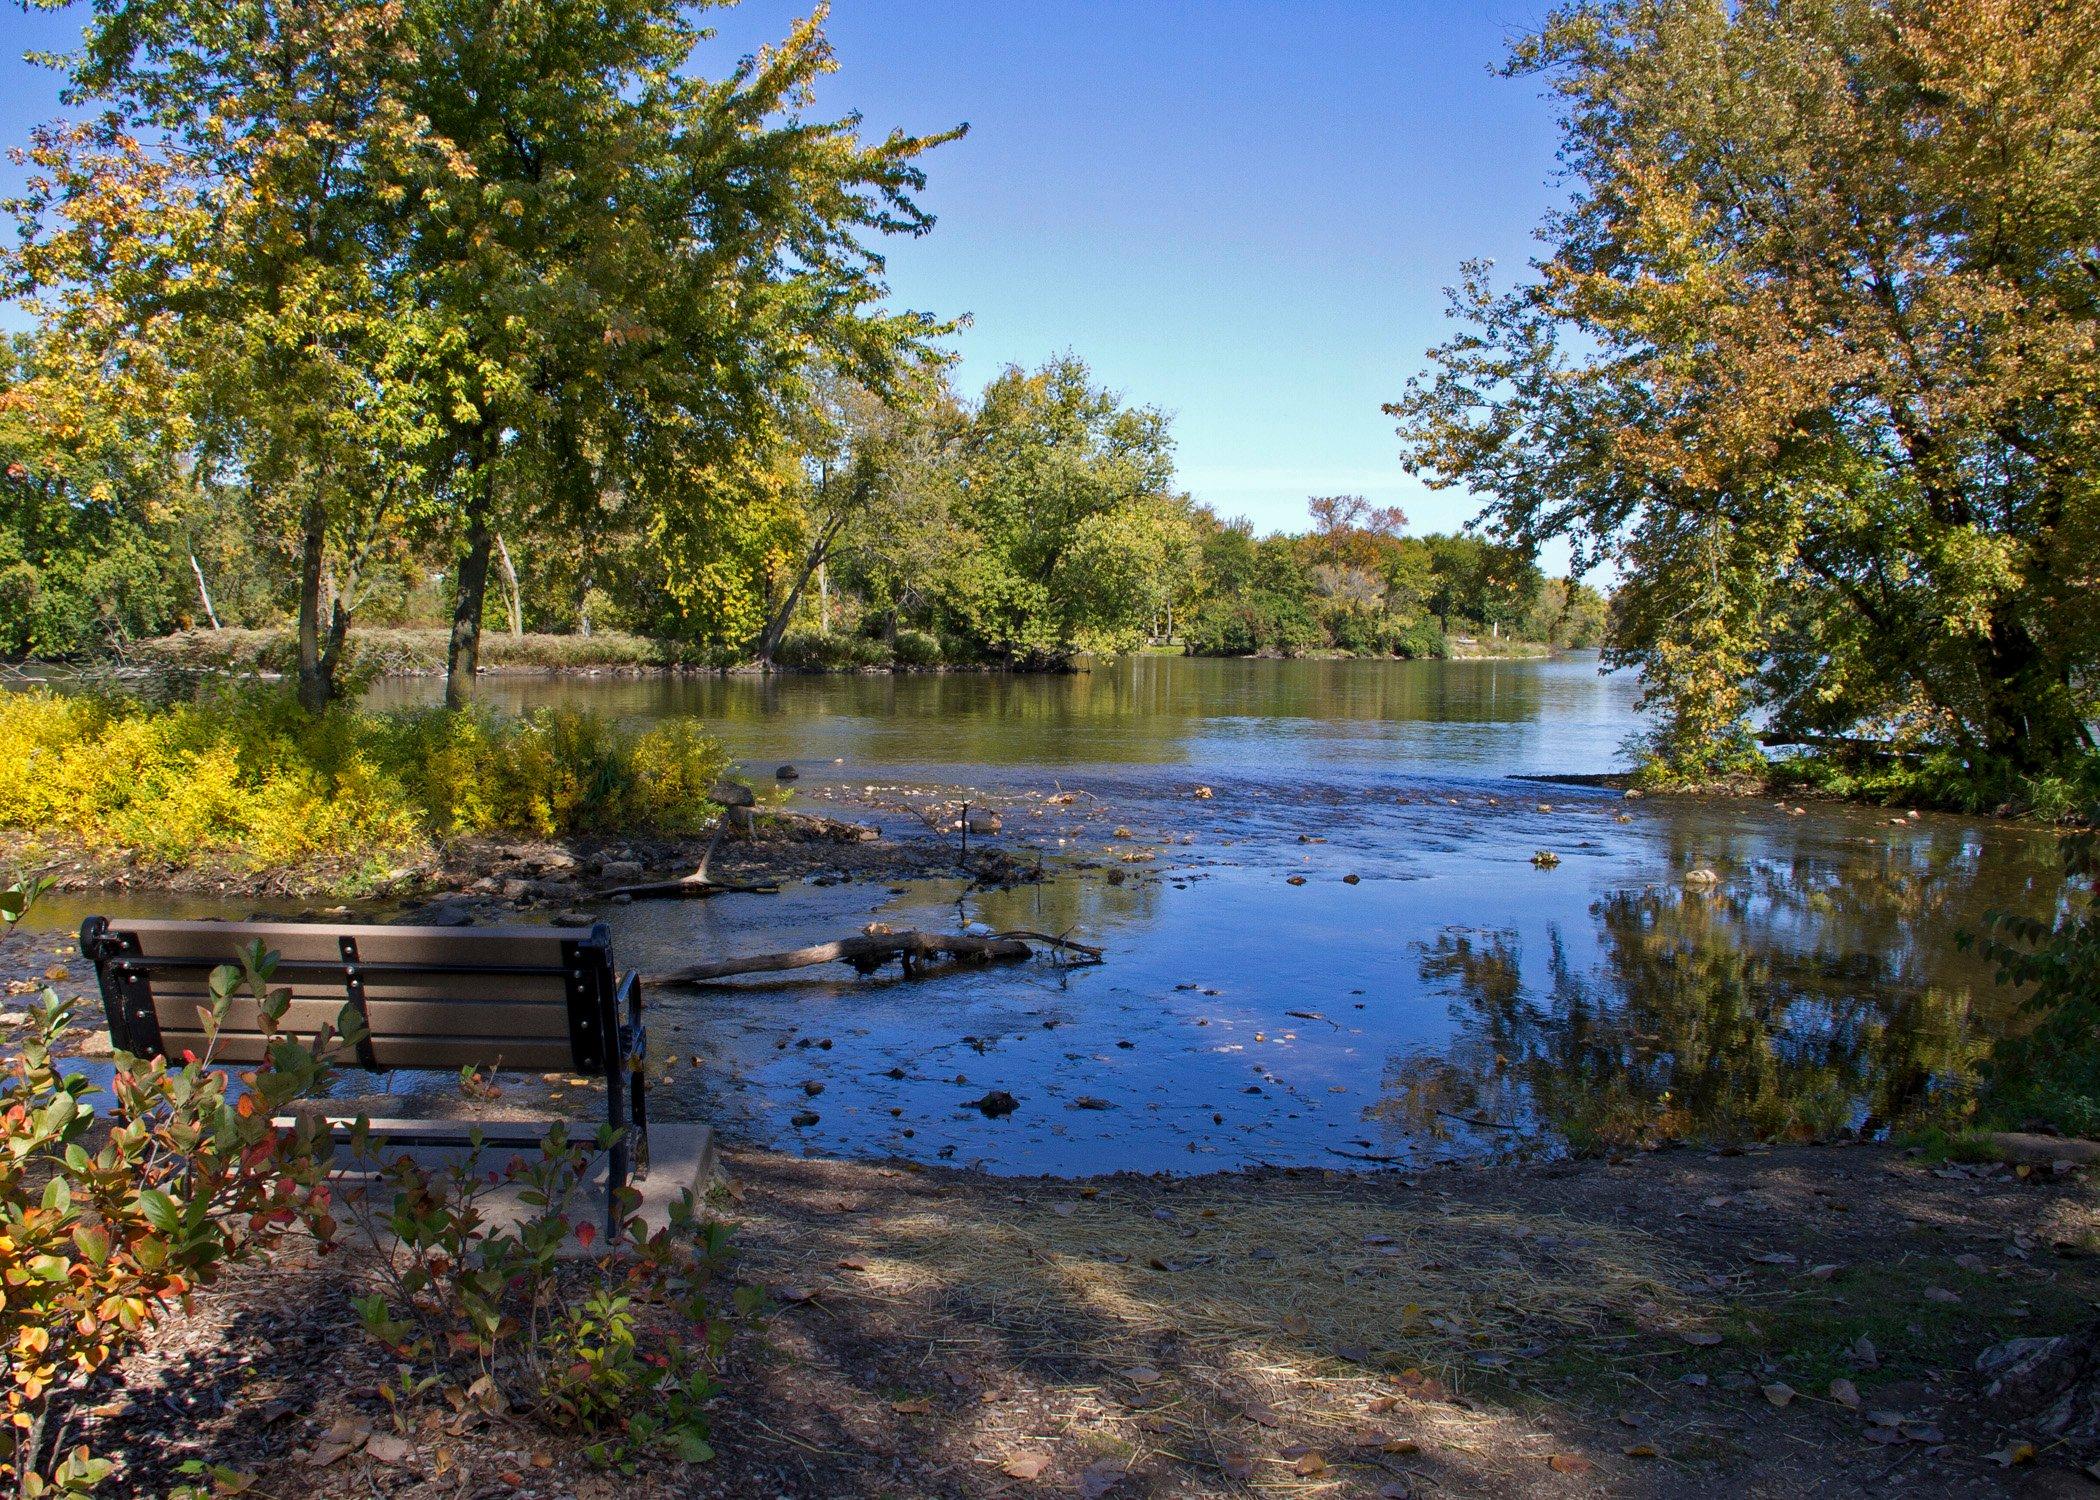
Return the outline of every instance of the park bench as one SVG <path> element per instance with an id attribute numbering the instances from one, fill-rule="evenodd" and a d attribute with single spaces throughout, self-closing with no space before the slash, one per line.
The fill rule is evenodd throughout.
<path id="1" fill-rule="evenodd" d="M 609 928 L 450 927 L 94 918 L 82 924 L 80 952 L 95 965 L 113 1046 L 136 1056 L 205 1056 L 210 974 L 257 940 L 279 957 L 271 985 L 291 994 L 282 1030 L 307 1039 L 336 1022 L 346 1002 L 361 1015 L 366 1035 L 334 1061 L 368 1070 L 493 1068 L 563 1070 L 604 1080 L 608 1122 L 615 1132 L 606 1177 L 608 1238 L 619 1238 L 618 1193 L 648 1165 L 648 1128 L 643 1065 L 647 1043 L 637 974 L 616 978 Z M 538 1143 L 545 1123 L 477 1123 L 436 1120 L 372 1120 L 371 1136 L 413 1148 L 463 1146 L 472 1132 L 486 1142 Z M 248 1063 L 264 1060 L 267 1042 L 252 995 L 234 999 L 210 1053 L 215 1062 Z M 345 1136 L 356 1122 L 331 1116 L 330 1129 Z"/>

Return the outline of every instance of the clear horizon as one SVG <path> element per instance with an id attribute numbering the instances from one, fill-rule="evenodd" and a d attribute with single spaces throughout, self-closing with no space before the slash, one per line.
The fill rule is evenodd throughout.
<path id="1" fill-rule="evenodd" d="M 1181 484 L 1224 516 L 1246 515 L 1260 531 L 1305 529 L 1308 496 L 1351 492 L 1406 509 L 1412 532 L 1457 529 L 1478 510 L 1473 496 L 1429 490 L 1401 469 L 1392 421 L 1381 412 L 1446 332 L 1442 293 L 1469 255 L 1520 267 L 1532 250 L 1531 229 L 1555 201 L 1553 116 L 1536 82 L 1493 77 L 1510 38 L 1543 14 L 1543 3 L 1328 1 L 1281 8 L 1244 2 L 1135 9 L 1094 0 L 1051 9 L 971 6 L 955 0 L 840 1 L 826 26 L 841 68 L 818 88 L 817 113 L 860 112 L 870 133 L 935 131 L 966 121 L 971 133 L 929 157 L 925 203 L 940 219 L 930 236 L 886 245 L 894 302 L 972 321 L 955 338 L 960 386 L 972 392 L 1007 364 L 1033 365 L 1069 349 L 1125 397 L 1172 413 Z M 0 135 L 19 146 L 33 125 L 59 116 L 56 76 L 22 60 L 24 50 L 70 48 L 86 6 L 10 16 L 0 74 Z M 751 0 L 708 18 L 721 34 L 696 55 L 708 75 L 783 34 L 808 4 Z M 0 192 L 18 186 L 22 169 L 0 162 Z M 1564 547 L 1540 560 L 1563 572 Z"/>

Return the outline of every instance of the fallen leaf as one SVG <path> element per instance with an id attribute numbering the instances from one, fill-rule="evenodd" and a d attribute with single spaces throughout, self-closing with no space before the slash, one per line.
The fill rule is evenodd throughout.
<path id="1" fill-rule="evenodd" d="M 1573 1454 L 1552 1454 L 1547 1460 L 1549 1467 L 1558 1473 L 1579 1474 L 1588 1472 L 1595 1466 L 1589 1459 Z"/>
<path id="2" fill-rule="evenodd" d="M 1680 1332 L 1679 1337 L 1685 1343 L 1694 1347 L 1712 1347 L 1720 1345 L 1723 1341 L 1721 1334 L 1703 1330 L 1686 1330 Z"/>
<path id="3" fill-rule="evenodd" d="M 1830 1280 L 1840 1268 L 1837 1263 L 1825 1263 L 1811 1267 L 1807 1274 L 1812 1278 L 1818 1280 Z"/>
<path id="4" fill-rule="evenodd" d="M 1961 1301 L 1959 1294 L 1949 1289 L 1938 1287 L 1928 1287 L 1924 1293 L 1926 1300 L 1944 1304 L 1955 1304 Z"/>
<path id="5" fill-rule="evenodd" d="M 1160 1372 L 1155 1368 L 1147 1365 L 1137 1365 L 1118 1372 L 1126 1379 L 1139 1386 L 1147 1386 L 1157 1383 L 1161 1378 Z"/>
<path id="6" fill-rule="evenodd" d="M 1792 1254 L 1783 1252 L 1765 1252 L 1750 1256 L 1751 1260 L 1758 1263 L 1777 1266 L 1792 1265 L 1797 1263 L 1797 1257 Z"/>
<path id="7" fill-rule="evenodd" d="M 1220 1462 L 1222 1470 L 1230 1478 L 1243 1481 L 1253 1478 L 1256 1466 L 1251 1456 L 1237 1451 L 1222 1455 Z"/>
<path id="8" fill-rule="evenodd" d="M 1857 1410 L 1862 1406 L 1861 1398 L 1855 1385 L 1850 1379 L 1838 1378 L 1831 1381 L 1829 1391 L 1831 1398 L 1849 1409 Z"/>
<path id="9" fill-rule="evenodd" d="M 1872 1370 L 1879 1367 L 1880 1361 L 1877 1347 L 1867 1335 L 1862 1334 L 1851 1347 L 1850 1355 L 1863 1369 Z"/>
<path id="10" fill-rule="evenodd" d="M 1294 1473 L 1301 1477 L 1310 1477 L 1319 1475 L 1325 1472 L 1328 1466 L 1323 1456 L 1318 1451 L 1310 1451 L 1298 1457 L 1293 1466 Z"/>
<path id="11" fill-rule="evenodd" d="M 1280 1425 L 1280 1417 L 1273 1409 L 1260 1402 L 1248 1401 L 1241 1406 L 1240 1411 L 1242 1416 L 1260 1426 L 1267 1428 L 1274 1428 Z"/>
<path id="12" fill-rule="evenodd" d="M 307 1453 L 304 1462 L 310 1467 L 324 1467 L 339 1460 L 363 1445 L 371 1434 L 369 1428 L 348 1418 L 337 1418 L 327 1433 L 322 1436 Z"/>
<path id="13" fill-rule="evenodd" d="M 1774 1382 L 1762 1386 L 1762 1395 L 1774 1408 L 1784 1408 L 1792 1402 L 1796 1394 L 1792 1387 L 1783 1382 Z"/>
<path id="14" fill-rule="evenodd" d="M 1007 1458 L 1002 1465 L 1002 1472 L 1010 1477 L 1025 1480 L 1034 1480 L 1052 1461 L 1048 1455 L 1037 1453 L 1020 1453 Z"/>
<path id="15" fill-rule="evenodd" d="M 1655 1458 L 1660 1457 L 1659 1452 L 1652 1443 L 1642 1442 L 1622 1447 L 1621 1451 L 1624 1456 L 1636 1458 Z"/>
<path id="16" fill-rule="evenodd" d="M 380 1462 L 396 1466 L 407 1466 L 414 1457 L 414 1446 L 403 1438 L 387 1434 L 374 1434 L 366 1441 L 365 1450 L 367 1455 Z"/>
<path id="17" fill-rule="evenodd" d="M 776 1295 L 782 1302 L 793 1304 L 807 1303 L 815 1299 L 818 1294 L 816 1287 L 800 1285 L 787 1285 L 777 1288 Z"/>
<path id="18" fill-rule="evenodd" d="M 897 1400 L 891 1403 L 891 1410 L 897 1414 L 912 1415 L 928 1414 L 933 1408 L 929 1397 L 914 1397 Z"/>
<path id="19" fill-rule="evenodd" d="M 1991 1461 L 2007 1468 L 2033 1462 L 2037 1455 L 2037 1450 L 2031 1442 L 2020 1441 L 2008 1444 L 2005 1448 L 1987 1455 Z"/>

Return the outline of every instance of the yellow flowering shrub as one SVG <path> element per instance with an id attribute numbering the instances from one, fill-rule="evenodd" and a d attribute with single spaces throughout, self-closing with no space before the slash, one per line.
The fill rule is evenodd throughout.
<path id="1" fill-rule="evenodd" d="M 719 745 L 692 722 L 674 721 L 637 734 L 597 715 L 557 709 L 518 717 L 430 709 L 377 715 L 342 706 L 310 717 L 280 690 L 245 688 L 170 707 L 39 691 L 0 694 L 0 753 L 24 772 L 0 784 L 0 826 L 71 839 L 103 851 L 126 850 L 179 866 L 221 860 L 247 869 L 292 869 L 323 862 L 369 862 L 419 851 L 436 839 L 470 833 L 684 832 L 701 828 L 716 812 L 706 795 L 726 763 Z"/>

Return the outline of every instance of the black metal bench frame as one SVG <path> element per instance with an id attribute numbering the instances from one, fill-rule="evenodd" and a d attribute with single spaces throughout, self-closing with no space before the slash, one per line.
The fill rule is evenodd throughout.
<path id="1" fill-rule="evenodd" d="M 609 927 L 601 921 L 587 929 L 537 929 L 534 935 L 560 939 L 560 964 L 498 964 L 463 962 L 370 963 L 359 958 L 359 936 L 366 933 L 422 939 L 441 955 L 447 935 L 489 935 L 486 929 L 332 927 L 314 923 L 317 931 L 335 935 L 338 956 L 330 962 L 279 957 L 271 983 L 339 986 L 343 1001 L 368 1017 L 365 986 L 431 977 L 560 976 L 567 1010 L 569 1065 L 574 1072 L 604 1079 L 612 1138 L 608 1163 L 606 1231 L 610 1243 L 621 1237 L 619 1194 L 648 1168 L 646 1064 L 647 1039 L 638 974 L 616 975 Z M 154 923 L 154 927 L 208 928 L 226 935 L 225 953 L 216 957 L 168 957 L 145 953 L 140 934 L 146 926 L 91 915 L 80 928 L 80 953 L 94 964 L 113 1048 L 138 1057 L 165 1057 L 163 1018 L 153 982 L 179 977 L 196 987 L 219 965 L 233 963 L 267 923 Z M 429 1120 L 366 1121 L 372 1136 L 424 1144 L 465 1145 L 473 1138 L 515 1135 L 516 1130 Z M 355 1066 L 371 1072 L 452 1067 L 448 1062 L 380 1061 L 369 1033 L 355 1047 Z M 435 1032 L 390 1040 L 390 1052 L 413 1051 L 416 1040 L 436 1042 L 480 1040 Z M 342 1116 L 326 1120 L 339 1139 L 356 1123 Z M 535 1140 L 544 1134 L 544 1126 L 533 1126 Z M 194 987 L 184 1002 L 195 1005 Z"/>

